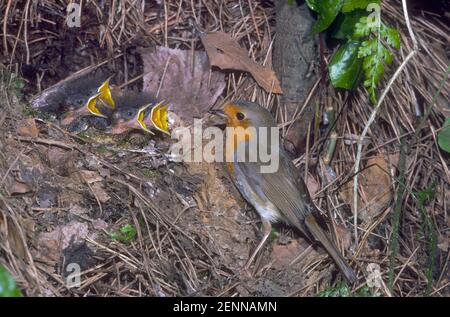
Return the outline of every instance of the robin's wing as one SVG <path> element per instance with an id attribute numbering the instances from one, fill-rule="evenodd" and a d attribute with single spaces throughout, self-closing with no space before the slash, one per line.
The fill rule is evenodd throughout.
<path id="1" fill-rule="evenodd" d="M 264 199 L 268 199 L 279 211 L 283 216 L 285 221 L 301 230 L 308 237 L 319 241 L 322 245 L 329 253 L 341 270 L 347 279 L 353 284 L 356 280 L 356 275 L 336 248 L 324 230 L 320 227 L 313 214 L 315 207 L 312 202 L 307 191 L 306 187 L 303 182 L 293 170 L 295 168 L 284 151 L 279 154 L 279 169 L 272 173 L 261 173 L 261 164 L 257 162 L 242 161 L 234 163 L 242 173 L 249 186 L 254 189 L 258 196 Z"/>
<path id="2" fill-rule="evenodd" d="M 315 218 L 318 223 L 323 230 L 328 230 L 328 226 L 319 211 L 313 203 L 308 190 L 301 173 L 299 169 L 292 163 L 292 160 L 288 153 L 282 149 L 280 150 L 285 154 L 280 156 L 286 161 L 284 163 L 288 168 L 291 172 L 292 177 L 294 177 L 296 184 L 296 186 L 301 194 L 302 194 L 302 198 L 305 202 L 313 207 L 312 210 L 310 208 L 309 210 Z"/>
<path id="3" fill-rule="evenodd" d="M 309 233 L 304 229 L 303 221 L 306 215 L 311 214 L 314 208 L 304 185 L 298 182 L 292 170 L 289 159 L 282 153 L 279 159 L 279 165 L 278 170 L 273 173 L 261 173 L 261 168 L 260 163 L 254 162 L 237 162 L 236 165 L 241 170 L 250 186 L 256 191 L 261 198 L 270 200 L 279 210 L 287 222 L 296 227 L 307 234 Z"/>

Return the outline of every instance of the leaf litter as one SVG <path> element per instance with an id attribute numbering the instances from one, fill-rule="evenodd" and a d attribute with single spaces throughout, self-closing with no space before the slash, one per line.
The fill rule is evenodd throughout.
<path id="1" fill-rule="evenodd" d="M 18 278 L 20 286 L 27 295 L 64 296 L 96 296 L 255 295 L 312 295 L 334 283 L 334 266 L 327 256 L 313 248 L 297 234 L 281 227 L 281 235 L 265 247 L 258 259 L 252 279 L 237 274 L 258 241 L 259 220 L 233 187 L 219 165 L 193 164 L 175 164 L 159 151 L 160 139 L 154 144 L 143 142 L 146 153 L 120 142 L 105 142 L 106 135 L 95 139 L 68 135 L 47 122 L 37 124 L 38 136 L 34 128 L 18 125 L 23 107 L 0 87 L 5 115 L 0 115 L 0 167 L 2 182 L 0 190 L 0 228 L 1 250 L 7 257 L 6 265 Z M 9 54 L 14 44 L 16 54 L 10 58 L 23 67 L 23 51 L 32 50 L 30 58 L 35 65 L 47 59 L 46 69 L 32 72 L 27 89 L 47 88 L 73 71 L 95 63 L 112 68 L 119 82 L 127 82 L 128 88 L 139 89 L 142 82 L 131 78 L 144 74 L 143 87 L 170 102 L 182 125 L 188 125 L 212 106 L 237 97 L 256 101 L 272 110 L 283 124 L 287 124 L 269 91 L 275 92 L 273 79 L 264 84 L 247 68 L 260 69 L 253 64 L 270 69 L 270 55 L 264 67 L 260 57 L 266 56 L 273 31 L 274 10 L 272 4 L 236 1 L 199 5 L 199 11 L 183 1 L 170 3 L 161 12 L 168 19 L 158 19 L 154 5 L 139 8 L 126 1 L 117 10 L 124 14 L 109 15 L 107 22 L 96 20 L 98 7 L 86 2 L 86 19 L 92 20 L 86 35 L 95 34 L 91 42 L 74 35 L 67 54 L 45 49 L 45 43 L 34 40 L 45 34 L 53 37 L 54 31 L 48 32 L 43 25 L 29 33 L 31 42 L 13 28 L 21 24 L 22 10 L 11 11 L 8 18 L 16 22 L 7 28 L 7 40 L 20 39 L 4 48 Z M 381 125 L 373 126 L 365 145 L 374 145 L 378 155 L 385 148 L 394 148 L 402 126 L 411 132 L 412 123 L 409 94 L 404 85 L 427 82 L 428 88 L 418 84 L 413 90 L 426 107 L 439 83 L 441 64 L 434 51 L 422 46 L 413 70 L 407 67 L 411 77 L 395 87 L 399 93 L 388 97 Z M 428 180 L 438 179 L 438 194 L 434 203 L 433 218 L 439 229 L 438 250 L 447 250 L 444 222 L 448 228 L 445 210 L 447 184 L 441 180 L 441 171 L 433 145 L 432 134 L 427 131 L 420 146 L 420 155 L 408 159 L 410 185 L 412 189 L 425 188 Z M 398 273 L 395 294 L 419 295 L 424 284 L 421 268 L 411 255 L 421 244 L 410 235 L 419 224 L 415 218 L 410 196 L 404 198 L 405 217 L 402 247 L 396 259 L 398 267 L 407 268 Z M 351 201 L 340 195 L 341 188 L 319 178 L 308 177 L 314 182 L 316 201 L 322 210 L 328 210 L 339 242 L 344 246 L 354 243 L 349 231 L 347 208 L 338 201 Z M 341 93 L 336 96 L 336 110 L 343 111 L 336 128 L 343 135 L 357 136 L 371 109 L 365 91 L 356 91 L 351 107 L 344 107 Z M 377 248 L 369 247 L 364 254 L 368 261 L 379 263 L 384 273 L 389 246 L 384 242 L 391 228 L 386 212 L 379 214 L 378 208 L 369 207 L 365 223 L 369 238 L 378 237 Z M 226 35 L 224 43 L 212 43 L 212 55 L 202 52 L 202 39 L 192 36 L 187 20 L 199 14 L 205 30 L 220 30 Z M 445 43 L 446 28 L 432 17 L 414 17 L 411 22 L 414 28 L 428 30 L 417 34 L 423 43 L 433 41 Z M 64 258 L 86 263 L 82 289 L 67 288 L 62 278 Z M 360 184 L 363 194 L 359 205 L 368 205 L 389 186 L 397 186 L 391 179 L 377 186 L 369 178 L 382 176 L 379 171 L 374 170 L 367 174 L 367 183 Z M 338 179 L 351 173 L 352 141 L 347 145 L 342 142 L 331 165 Z M 136 240 L 127 245 L 110 239 L 109 234 L 128 224 L 136 229 Z M 51 257 L 35 263 L 32 254 L 36 254 L 38 237 L 51 233 L 47 242 Z M 12 247 L 5 237 L 5 218 L 15 223 L 22 251 Z M 394 20 L 402 29 L 402 38 L 406 33 L 400 7 L 387 3 L 384 7 L 387 19 Z M 435 282 L 435 294 L 448 294 L 448 272 L 443 271 Z M 11 196 L 6 190 L 11 181 L 22 182 L 31 188 Z M 430 126 L 438 126 L 447 107 L 443 106 L 430 116 Z M 318 170 L 314 159 L 320 155 L 313 145 L 310 154 L 309 170 Z M 304 258 L 279 266 L 281 257 L 295 258 L 305 251 Z M 438 103 L 445 106 L 449 87 L 446 83 Z M 30 10 L 29 20 L 38 23 L 40 11 Z M 102 199 L 92 186 L 99 186 L 111 198 Z M 86 181 L 79 171 L 99 171 Z M 64 235 L 64 247 L 53 238 Z M 443 257 L 437 265 L 448 270 Z M 363 262 L 358 275 L 366 275 Z M 176 84 L 168 86 L 166 75 Z M 264 33 L 264 47 L 258 42 Z M 63 10 L 62 4 L 52 4 Z M 135 47 L 145 48 L 136 53 Z M 42 78 L 34 88 L 37 77 Z"/>

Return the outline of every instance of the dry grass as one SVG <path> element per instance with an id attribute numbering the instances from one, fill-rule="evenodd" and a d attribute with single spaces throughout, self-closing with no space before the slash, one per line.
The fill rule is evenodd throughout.
<path id="1" fill-rule="evenodd" d="M 238 284 L 229 270 L 222 267 L 220 261 L 212 257 L 202 234 L 176 220 L 194 205 L 180 197 L 175 215 L 170 215 L 152 202 L 146 193 L 146 180 L 113 161 L 105 159 L 89 144 L 80 146 L 76 139 L 50 124 L 46 139 L 30 142 L 17 140 L 15 129 L 22 116 L 18 110 L 21 106 L 11 91 L 10 71 L 23 73 L 28 81 L 25 91 L 34 93 L 64 78 L 67 74 L 92 65 L 107 67 L 116 74 L 116 81 L 140 86 L 142 76 L 142 62 L 135 50 L 159 45 L 189 50 L 203 49 L 195 24 L 203 31 L 224 31 L 236 38 L 253 59 L 271 65 L 271 47 L 275 23 L 273 4 L 267 1 L 162 1 L 160 6 L 155 2 L 124 0 L 113 1 L 102 8 L 94 1 L 84 5 L 81 30 L 64 27 L 64 16 L 54 14 L 65 11 L 68 1 L 8 1 L 1 2 L 2 21 L 1 62 L 9 68 L 2 68 L 1 107 L 7 110 L 0 113 L 0 182 L 0 261 L 14 276 L 27 295 L 102 295 L 140 296 L 211 295 L 235 295 Z M 449 236 L 449 158 L 437 149 L 436 135 L 443 122 L 445 109 L 450 101 L 450 84 L 447 80 L 441 87 L 448 64 L 447 53 L 442 48 L 449 44 L 449 26 L 434 14 L 411 15 L 411 23 L 418 40 L 419 51 L 398 78 L 381 107 L 376 121 L 371 125 L 362 154 L 361 166 L 365 167 L 368 159 L 380 155 L 399 155 L 401 138 L 406 142 L 405 167 L 401 172 L 390 173 L 396 194 L 404 186 L 404 194 L 394 198 L 391 204 L 370 221 L 358 224 L 358 242 L 351 235 L 349 245 L 359 272 L 361 287 L 369 273 L 366 269 L 368 263 L 379 263 L 386 284 L 380 288 L 383 295 L 418 296 L 427 293 L 428 278 L 426 274 L 430 240 L 421 236 L 425 221 L 431 221 L 439 243 L 447 241 L 447 247 L 437 248 L 437 256 L 432 268 L 433 282 L 427 294 L 435 296 L 448 296 L 450 289 L 448 240 Z M 24 156 L 30 156 L 36 144 L 57 146 L 77 153 L 83 163 L 94 156 L 111 174 L 109 181 L 112 193 L 128 192 L 122 205 L 129 213 L 113 224 L 117 228 L 127 219 L 138 228 L 136 242 L 129 246 L 104 240 L 87 240 L 88 245 L 97 249 L 97 265 L 83 272 L 84 279 L 81 289 L 67 289 L 59 272 L 50 269 L 52 264 L 35 261 L 31 251 L 34 237 L 26 227 L 27 220 L 35 216 L 19 198 L 6 195 L 6 183 Z M 353 229 L 350 209 L 339 194 L 352 177 L 356 153 L 356 143 L 343 142 L 363 131 L 373 109 L 366 92 L 361 88 L 352 94 L 314 87 L 309 102 L 325 105 L 329 97 L 338 117 L 336 128 L 339 138 L 332 162 L 329 166 L 323 163 L 327 134 L 320 135 L 296 161 L 302 169 L 307 165 L 322 189 L 316 194 L 316 202 L 322 210 L 328 210 L 335 234 L 339 235 L 337 226 L 343 226 L 348 232 Z M 275 97 L 260 89 L 247 74 L 228 73 L 226 91 L 218 106 L 230 99 L 241 98 L 256 101 L 272 110 L 284 127 L 293 122 L 283 117 Z M 390 1 L 383 6 L 382 19 L 401 30 L 402 47 L 386 80 L 412 49 L 401 7 L 397 2 Z M 391 218 L 396 204 L 401 206 L 398 252 L 394 254 L 394 281 L 392 291 L 386 286 L 394 223 Z M 435 184 L 435 199 L 421 211 L 415 194 Z M 318 291 L 319 277 L 290 295 L 310 295 Z M 311 265 L 315 268 L 330 264 L 321 259 Z M 364 196 L 365 188 L 360 183 L 359 193 Z M 404 184 L 399 184 L 399 176 L 404 173 Z M 440 88 L 439 97 L 432 99 Z M 329 179 L 330 170 L 336 175 Z M 423 121 L 431 104 L 432 109 Z M 332 51 L 325 56 L 329 61 Z"/>

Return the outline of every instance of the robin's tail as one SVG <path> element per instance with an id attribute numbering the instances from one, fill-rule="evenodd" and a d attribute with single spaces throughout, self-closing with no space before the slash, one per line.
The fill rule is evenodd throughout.
<path id="1" fill-rule="evenodd" d="M 353 270 L 339 252 L 330 240 L 327 235 L 318 224 L 315 219 L 313 215 L 309 215 L 305 217 L 305 224 L 307 228 L 313 237 L 320 242 L 336 263 L 348 282 L 351 284 L 353 284 L 358 280 Z"/>

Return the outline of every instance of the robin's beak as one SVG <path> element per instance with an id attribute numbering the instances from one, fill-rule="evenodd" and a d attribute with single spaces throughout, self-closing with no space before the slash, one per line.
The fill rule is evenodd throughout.
<path id="1" fill-rule="evenodd" d="M 211 126 L 224 126 L 226 123 L 226 119 L 227 117 L 224 111 L 220 109 L 212 109 L 207 112 L 210 114 L 212 114 L 212 116 L 209 116 L 205 118 L 205 124 Z"/>
<path id="2" fill-rule="evenodd" d="M 109 107 L 113 109 L 115 109 L 115 103 L 112 96 L 110 87 L 109 84 L 110 79 L 114 76 L 110 76 L 106 81 L 102 83 L 102 85 L 98 88 L 99 98 L 100 99 Z"/>
<path id="3" fill-rule="evenodd" d="M 207 112 L 216 116 L 218 116 L 224 118 L 226 118 L 227 117 L 224 111 L 220 109 L 211 109 Z"/>

